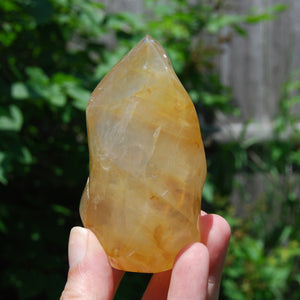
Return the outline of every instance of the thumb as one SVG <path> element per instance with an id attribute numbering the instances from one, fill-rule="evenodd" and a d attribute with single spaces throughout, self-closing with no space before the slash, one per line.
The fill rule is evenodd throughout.
<path id="1" fill-rule="evenodd" d="M 71 231 L 69 241 L 69 271 L 66 285 L 60 299 L 63 300 L 69 300 L 73 299 L 82 300 L 96 299 L 107 300 L 111 300 L 124 272 L 113 269 L 110 265 L 107 256 L 96 237 L 90 230 L 80 227 L 74 227 Z"/>

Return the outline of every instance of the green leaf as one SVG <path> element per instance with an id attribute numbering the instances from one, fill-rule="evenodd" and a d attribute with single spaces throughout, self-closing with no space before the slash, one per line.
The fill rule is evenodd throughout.
<path id="1" fill-rule="evenodd" d="M 204 93 L 201 93 L 200 98 L 201 103 L 206 104 L 204 105 L 211 106 L 222 105 L 228 103 L 229 99 L 228 95 L 222 95 L 206 93 L 202 92 Z"/>
<path id="2" fill-rule="evenodd" d="M 108 52 L 104 54 L 105 63 L 101 63 L 96 67 L 94 77 L 97 81 L 98 80 L 106 75 L 110 70 L 120 59 L 120 57 L 123 57 L 128 51 L 129 50 L 128 47 L 122 46 L 121 46 L 113 52 Z"/>
<path id="3" fill-rule="evenodd" d="M 248 35 L 246 30 L 241 26 L 238 24 L 233 24 L 232 26 L 235 31 L 240 35 L 244 37 L 248 37 L 246 36 Z"/>
<path id="4" fill-rule="evenodd" d="M 145 20 L 139 15 L 129 12 L 123 11 L 114 16 L 115 17 L 113 19 L 125 22 L 122 24 L 125 25 L 126 29 L 132 32 L 133 31 L 138 31 L 145 30 Z M 118 29 L 122 29 L 121 27 Z"/>
<path id="5" fill-rule="evenodd" d="M 8 229 L 7 231 L 7 226 L 5 224 L 1 219 L 0 222 L 0 232 L 5 233 L 7 233 Z M 1 181 L 1 167 L 0 169 L 0 183 Z"/>
<path id="6" fill-rule="evenodd" d="M 72 109 L 70 105 L 66 105 L 63 111 L 61 116 L 62 118 L 62 120 L 65 124 L 70 122 L 72 118 Z"/>
<path id="7" fill-rule="evenodd" d="M 0 108 L 0 130 L 19 131 L 20 131 L 21 128 L 23 123 L 23 116 L 21 111 L 18 107 L 14 105 L 10 105 L 7 109 Z"/>
<path id="8" fill-rule="evenodd" d="M 24 146 L 22 146 L 21 149 L 21 155 L 19 159 L 20 162 L 25 165 L 29 165 L 29 164 L 33 163 L 34 160 L 28 148 Z"/>
<path id="9" fill-rule="evenodd" d="M 127 20 L 122 19 L 117 17 L 111 17 L 108 22 L 107 26 L 115 31 L 121 31 L 128 32 L 130 31 L 130 27 L 127 21 Z"/>
<path id="10" fill-rule="evenodd" d="M 195 103 L 199 102 L 199 93 L 195 90 L 191 90 L 190 92 L 189 90 L 189 95 L 192 101 Z"/>
<path id="11" fill-rule="evenodd" d="M 53 204 L 52 207 L 53 211 L 54 211 L 65 216 L 70 216 L 71 214 L 70 208 L 69 210 L 67 207 L 57 204 Z"/>
<path id="12" fill-rule="evenodd" d="M 297 104 L 300 104 L 300 94 L 298 95 L 296 95 L 288 99 L 287 99 L 285 103 L 287 108 L 291 108 Z"/>
<path id="13" fill-rule="evenodd" d="M 218 15 L 216 13 L 206 25 L 206 29 L 211 33 L 215 34 L 216 33 L 221 29 L 227 26 L 232 26 L 242 22 L 244 19 L 244 17 L 240 15 Z"/>
<path id="14" fill-rule="evenodd" d="M 275 17 L 274 15 L 266 12 L 267 13 L 263 13 L 254 15 L 249 15 L 245 18 L 245 22 L 251 24 L 255 24 L 264 21 L 270 21 L 274 19 Z"/>
<path id="15" fill-rule="evenodd" d="M 12 1 L 0 1 L 0 8 L 4 10 L 5 11 L 9 12 L 13 11 L 18 10 L 18 5 Z"/>
<path id="16" fill-rule="evenodd" d="M 72 83 L 72 84 L 76 84 L 80 82 L 79 79 L 69 74 L 61 73 L 60 72 L 53 75 L 52 80 L 53 82 L 62 85 L 66 85 Z"/>
<path id="17" fill-rule="evenodd" d="M 21 100 L 29 98 L 29 92 L 27 87 L 26 84 L 25 84 L 21 82 L 15 82 L 17 83 L 13 83 L 11 89 L 11 95 L 14 99 L 18 99 Z"/>
<path id="18" fill-rule="evenodd" d="M 281 3 L 277 4 L 276 4 L 268 7 L 266 10 L 267 11 L 270 13 L 274 13 L 272 14 L 279 13 L 285 11 L 289 8 L 289 5 Z"/>
<path id="19" fill-rule="evenodd" d="M 73 106 L 80 110 L 86 111 L 85 110 L 90 96 L 90 92 L 89 91 L 77 86 L 73 86 L 75 87 L 70 88 L 67 90 L 67 94 L 73 99 L 73 103 L 72 101 Z"/>
<path id="20" fill-rule="evenodd" d="M 205 200 L 209 203 L 212 203 L 213 202 L 214 190 L 214 186 L 211 182 L 207 181 L 206 180 L 203 190 L 203 196 Z"/>
<path id="21" fill-rule="evenodd" d="M 292 93 L 296 91 L 300 91 L 300 81 L 296 80 L 290 80 L 292 81 L 288 81 L 285 85 L 285 87 L 288 93 Z"/>
<path id="22" fill-rule="evenodd" d="M 26 69 L 26 73 L 28 74 L 30 82 L 33 86 L 42 85 L 46 86 L 45 85 L 49 84 L 49 79 L 48 77 L 42 69 L 38 67 L 27 67 Z"/>
<path id="23" fill-rule="evenodd" d="M 17 39 L 18 33 L 20 30 L 19 24 L 15 24 L 7 22 L 3 22 L 0 26 L 0 42 L 6 47 L 8 47 Z"/>
<path id="24" fill-rule="evenodd" d="M 48 98 L 51 101 L 49 102 L 55 106 L 60 107 L 61 107 L 65 105 L 66 103 L 66 96 L 63 92 L 61 88 L 58 84 L 54 84 L 50 86 L 48 92 L 49 95 Z"/>
<path id="25" fill-rule="evenodd" d="M 263 260 L 263 242 L 260 240 L 250 239 L 250 238 L 246 241 L 248 241 L 247 246 L 245 250 L 247 255 L 246 257 L 252 261 L 254 261 L 259 262 L 262 258 Z"/>
<path id="26" fill-rule="evenodd" d="M 245 22 L 249 23 L 250 24 L 254 24 L 260 22 L 274 20 L 277 16 L 278 13 L 285 11 L 288 7 L 287 5 L 283 4 L 276 4 L 278 5 L 273 5 L 268 7 L 264 10 L 261 12 L 256 12 L 257 9 L 255 8 L 256 7 L 252 8 L 252 12 L 245 16 Z"/>
<path id="27" fill-rule="evenodd" d="M 7 154 L 4 152 L 0 152 L 0 183 L 4 184 L 5 186 L 8 182 L 8 178 L 7 180 L 6 174 L 7 172 L 5 166 L 4 168 L 4 164 L 6 159 Z"/>
<path id="28" fill-rule="evenodd" d="M 291 161 L 299 166 L 300 166 L 300 150 L 296 151 L 291 154 Z"/>

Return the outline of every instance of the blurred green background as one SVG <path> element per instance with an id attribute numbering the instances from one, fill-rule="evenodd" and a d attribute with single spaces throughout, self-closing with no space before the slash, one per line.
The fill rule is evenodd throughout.
<path id="1" fill-rule="evenodd" d="M 58 299 L 65 283 L 68 268 L 67 257 L 67 242 L 71 227 L 81 224 L 78 209 L 80 199 L 88 173 L 88 153 L 85 120 L 85 109 L 90 93 L 105 74 L 147 33 L 151 35 L 163 45 L 170 57 L 180 79 L 190 94 L 198 113 L 205 144 L 208 166 L 208 176 L 203 195 L 203 207 L 210 213 L 218 213 L 227 219 L 233 229 L 223 277 L 220 299 L 300 299 L 300 221 L 299 182 L 300 176 L 299 117 L 293 108 L 300 103 L 300 87 L 299 76 L 293 76 L 282 86 L 278 113 L 274 119 L 274 138 L 262 141 L 243 142 L 244 130 L 236 141 L 219 142 L 211 138 L 215 128 L 216 112 L 237 116 L 240 110 L 233 105 L 232 91 L 221 83 L 215 61 L 220 50 L 214 39 L 223 28 L 230 28 L 234 34 L 247 38 L 247 31 L 244 25 L 271 21 L 290 7 L 278 4 L 259 12 L 254 10 L 244 15 L 226 14 L 221 6 L 227 1 L 205 1 L 187 5 L 185 1 L 173 0 L 168 3 L 150 0 L 144 1 L 145 9 L 143 13 L 109 11 L 99 2 L 87 0 L 1 0 L 0 5 L 0 176 L 0 299 Z M 150 275 L 130 273 L 125 276 L 115 299 L 139 299 Z M 265 188 L 259 199 L 251 199 L 251 194 L 237 178 L 241 173 L 246 184 L 255 175 L 262 176 Z M 238 189 L 240 197 L 238 202 L 246 211 L 241 215 L 232 199 L 232 193 Z M 288 131 L 288 139 L 281 138 Z"/>

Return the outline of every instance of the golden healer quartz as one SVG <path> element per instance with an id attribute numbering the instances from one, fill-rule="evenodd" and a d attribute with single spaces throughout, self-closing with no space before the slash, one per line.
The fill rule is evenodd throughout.
<path id="1" fill-rule="evenodd" d="M 107 254 L 113 267 L 127 271 L 155 273 L 171 269 L 177 254 L 184 246 L 192 242 L 200 241 L 200 234 L 197 228 L 197 219 L 200 212 L 201 196 L 206 176 L 206 160 L 197 116 L 193 103 L 176 75 L 168 57 L 161 45 L 150 36 L 146 36 L 117 64 L 111 70 L 96 87 L 89 100 L 86 111 L 90 164 L 90 174 L 80 203 L 80 213 L 84 226 L 92 230 L 96 235 Z"/>

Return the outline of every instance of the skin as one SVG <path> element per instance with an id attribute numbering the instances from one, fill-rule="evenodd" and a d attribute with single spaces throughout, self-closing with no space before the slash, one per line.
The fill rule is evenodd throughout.
<path id="1" fill-rule="evenodd" d="M 231 233 L 230 228 L 225 219 L 218 215 L 208 214 L 202 211 L 198 220 L 201 230 L 202 242 L 188 245 L 179 252 L 176 259 L 172 270 L 154 274 L 151 279 L 141 300 L 157 299 L 180 300 L 186 299 L 191 300 L 214 300 L 218 298 L 222 272 Z M 112 300 L 116 290 L 124 274 L 124 272 L 111 267 L 104 251 L 94 234 L 90 230 L 80 227 L 75 227 L 71 230 L 69 242 L 69 267 L 68 278 L 60 299 L 63 300 L 70 300 L 74 299 L 79 300 Z"/>

